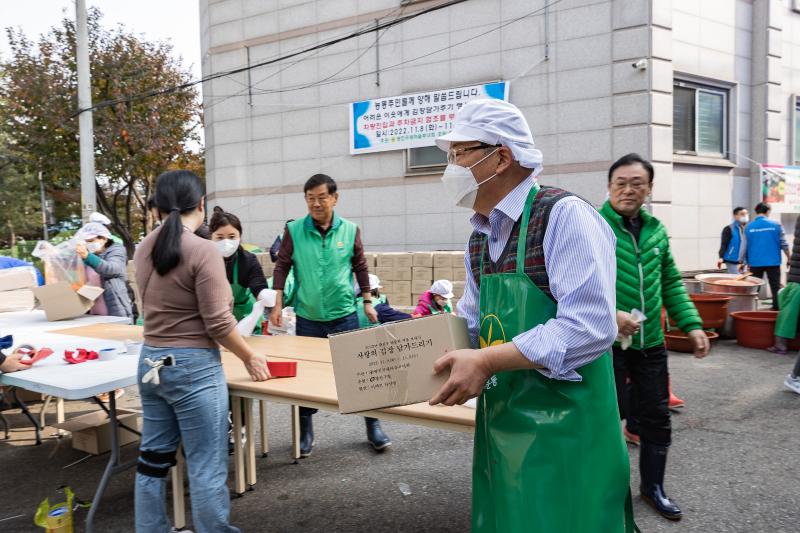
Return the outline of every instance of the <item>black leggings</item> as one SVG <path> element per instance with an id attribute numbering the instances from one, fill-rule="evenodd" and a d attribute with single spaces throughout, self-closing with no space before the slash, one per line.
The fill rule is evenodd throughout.
<path id="1" fill-rule="evenodd" d="M 795 363 L 794 368 L 791 374 L 793 378 L 795 378 L 800 377 L 800 354 L 798 354 L 798 357 Z"/>

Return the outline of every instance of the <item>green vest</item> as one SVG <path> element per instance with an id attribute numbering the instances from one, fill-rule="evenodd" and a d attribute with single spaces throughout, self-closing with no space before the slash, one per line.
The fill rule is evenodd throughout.
<path id="1" fill-rule="evenodd" d="M 295 314 L 305 319 L 320 322 L 327 322 L 344 317 L 356 312 L 355 296 L 352 284 L 352 260 L 357 228 L 355 224 L 334 214 L 332 224 L 324 239 L 316 228 L 310 215 L 298 220 L 290 222 L 287 226 L 293 242 L 293 251 L 292 260 L 296 281 Z"/>
<path id="2" fill-rule="evenodd" d="M 359 325 L 359 329 L 377 326 L 381 323 L 374 323 L 370 322 L 365 313 L 364 308 L 364 301 L 362 296 L 359 296 L 356 300 L 356 311 L 358 315 Z M 376 298 L 372 297 L 373 308 L 380 304 L 386 303 L 387 299 L 385 295 L 382 295 Z"/>
<path id="3" fill-rule="evenodd" d="M 629 313 L 635 308 L 641 310 L 647 318 L 643 324 L 638 335 L 633 336 L 631 349 L 644 349 L 663 345 L 664 339 L 661 324 L 661 310 L 663 305 L 681 330 L 688 332 L 702 327 L 702 321 L 686 291 L 679 271 L 671 254 L 669 240 L 666 229 L 660 221 L 644 210 L 640 210 L 642 225 L 638 243 L 625 227 L 622 217 L 606 202 L 599 212 L 609 224 L 616 237 L 617 280 L 616 285 L 617 309 Z"/>

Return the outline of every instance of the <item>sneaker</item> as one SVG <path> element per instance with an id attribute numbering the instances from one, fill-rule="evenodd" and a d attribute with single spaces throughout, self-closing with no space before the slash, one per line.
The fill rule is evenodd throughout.
<path id="1" fill-rule="evenodd" d="M 774 354 L 781 355 L 787 355 L 787 351 L 786 349 L 775 346 L 771 346 L 767 348 L 766 349 L 766 350 Z"/>
<path id="2" fill-rule="evenodd" d="M 792 377 L 790 373 L 785 379 L 784 384 L 787 389 L 800 395 L 800 377 Z"/>

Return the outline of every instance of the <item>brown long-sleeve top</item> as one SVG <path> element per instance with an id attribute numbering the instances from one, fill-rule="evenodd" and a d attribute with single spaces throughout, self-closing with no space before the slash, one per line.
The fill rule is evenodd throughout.
<path id="1" fill-rule="evenodd" d="M 181 238 L 181 262 L 163 277 L 156 272 L 152 264 L 151 253 L 161 228 L 157 228 L 140 243 L 134 255 L 137 285 L 142 293 L 145 344 L 156 347 L 195 348 L 217 348 L 215 340 L 224 337 L 230 333 L 237 323 L 232 313 L 232 291 L 227 279 L 223 258 L 214 243 L 197 236 L 185 229 Z"/>
<path id="2" fill-rule="evenodd" d="M 273 289 L 278 290 L 283 290 L 285 286 L 285 282 L 292 265 L 292 257 L 294 250 L 294 245 L 288 229 L 285 229 L 281 242 L 278 254 L 278 257 L 273 274 Z M 363 294 L 368 295 L 370 292 L 369 277 L 369 268 L 366 262 L 360 229 L 358 228 L 355 235 L 352 259 L 351 261 L 354 275 Z M 314 222 L 316 228 L 320 233 L 324 240 L 325 235 L 330 228 L 324 230 Z"/>

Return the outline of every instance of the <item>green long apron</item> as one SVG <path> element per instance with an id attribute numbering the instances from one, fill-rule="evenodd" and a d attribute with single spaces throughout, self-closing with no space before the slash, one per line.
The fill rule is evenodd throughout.
<path id="1" fill-rule="evenodd" d="M 800 319 L 800 284 L 793 282 L 788 282 L 785 288 L 778 293 L 778 299 L 780 310 L 776 320 L 774 335 L 789 339 L 794 339 L 797 335 L 798 320 Z"/>
<path id="2" fill-rule="evenodd" d="M 472 531 L 482 533 L 536 532 L 541 533 L 614 533 L 635 531 L 630 501 L 628 456 L 620 428 L 611 357 L 608 353 L 578 370 L 582 382 L 570 382 L 546 378 L 536 370 L 503 371 L 491 377 L 478 401 L 475 435 L 473 473 Z M 521 222 L 515 273 L 483 274 L 484 239 L 481 259 L 480 298 L 480 343 L 482 347 L 503 344 L 519 334 L 556 317 L 557 304 L 536 286 L 524 272 L 525 245 L 531 208 L 538 189 L 536 185 L 529 194 Z"/>
<path id="3" fill-rule="evenodd" d="M 234 303 L 233 314 L 237 321 L 241 320 L 252 312 L 256 299 L 249 289 L 240 285 L 238 275 L 238 252 L 234 260 L 233 275 L 231 285 Z M 253 333 L 260 334 L 262 330 L 262 318 L 259 318 Z"/>

